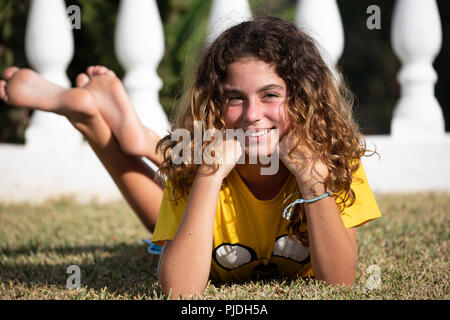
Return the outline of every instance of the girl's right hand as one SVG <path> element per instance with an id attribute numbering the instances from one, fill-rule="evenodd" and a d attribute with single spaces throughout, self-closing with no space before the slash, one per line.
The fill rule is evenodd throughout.
<path id="1" fill-rule="evenodd" d="M 210 165 L 212 163 L 218 164 L 219 166 L 218 170 L 213 174 L 222 180 L 226 178 L 244 154 L 243 147 L 239 141 L 235 139 L 224 139 L 216 145 L 213 149 L 212 157 L 208 157 L 208 161 L 199 166 L 199 171 L 204 174 L 209 175 L 212 173 Z"/>

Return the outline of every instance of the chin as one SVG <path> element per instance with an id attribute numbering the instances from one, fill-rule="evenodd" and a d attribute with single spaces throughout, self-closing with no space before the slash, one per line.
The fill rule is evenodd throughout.
<path id="1" fill-rule="evenodd" d="M 278 154 L 278 150 L 277 148 L 279 141 L 277 138 L 275 141 L 269 142 L 264 141 L 259 143 L 250 143 L 246 144 L 245 150 L 249 163 L 252 164 L 260 163 L 267 164 L 268 158 L 272 158 L 276 154 Z"/>

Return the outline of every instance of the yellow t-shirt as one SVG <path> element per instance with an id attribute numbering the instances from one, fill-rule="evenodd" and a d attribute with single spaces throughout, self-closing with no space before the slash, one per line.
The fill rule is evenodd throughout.
<path id="1" fill-rule="evenodd" d="M 291 174 L 277 196 L 269 200 L 258 200 L 250 191 L 234 169 L 225 180 L 220 190 L 216 212 L 213 235 L 213 242 L 212 261 L 210 278 L 214 281 L 236 281 L 255 280 L 280 276 L 284 276 L 294 278 L 298 276 L 313 276 L 308 249 L 288 236 L 287 228 L 288 222 L 282 215 L 284 208 L 297 198 L 291 196 L 288 201 L 284 200 L 291 194 L 300 195 L 296 179 Z M 353 180 L 352 187 L 356 196 L 355 204 L 345 209 L 341 216 L 346 228 L 356 227 L 381 216 L 379 209 L 368 183 L 362 164 L 353 176 L 362 180 L 360 181 Z M 156 227 L 151 242 L 162 245 L 165 240 L 170 240 L 174 237 L 186 207 L 188 195 L 176 201 L 172 200 L 172 190 L 169 182 L 164 193 Z"/>

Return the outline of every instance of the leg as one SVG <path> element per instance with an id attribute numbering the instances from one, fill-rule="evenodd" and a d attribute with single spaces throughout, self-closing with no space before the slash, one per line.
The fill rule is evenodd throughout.
<path id="1" fill-rule="evenodd" d="M 0 99 L 4 100 L 6 103 L 17 107 L 35 109 L 52 112 L 66 116 L 69 120 L 76 121 L 81 121 L 87 117 L 91 117 L 96 114 L 96 110 L 93 98 L 86 90 L 78 89 L 74 89 L 68 90 L 44 79 L 30 69 L 19 69 L 15 67 L 9 67 L 3 73 L 3 80 L 0 81 Z"/>
<path id="2" fill-rule="evenodd" d="M 71 123 L 82 133 L 130 205 L 151 233 L 154 228 L 162 198 L 162 189 L 155 179 L 155 174 L 142 160 L 124 153 L 106 122 L 100 113 L 93 95 L 94 88 L 87 89 L 87 85 L 83 88 L 66 89 L 47 81 L 31 70 L 11 67 L 5 70 L 3 74 L 4 80 L 0 80 L 0 98 L 9 104 L 19 107 L 32 108 L 56 113 L 66 116 Z"/>
<path id="3" fill-rule="evenodd" d="M 156 179 L 156 173 L 144 163 L 141 159 L 127 154 L 123 151 L 106 122 L 100 115 L 89 121 L 82 124 L 83 128 L 80 130 L 112 178 L 126 200 L 148 230 L 153 233 L 162 199 L 163 190 Z"/>
<path id="4" fill-rule="evenodd" d="M 121 82 L 112 71 L 102 66 L 92 66 L 87 69 L 87 74 L 80 74 L 77 79 L 77 86 L 87 88 L 93 95 L 99 108 L 101 114 L 113 132 L 123 150 L 130 155 L 148 158 L 159 166 L 162 161 L 162 157 L 155 151 L 156 145 L 160 138 L 155 132 L 143 126 L 135 111 Z"/>

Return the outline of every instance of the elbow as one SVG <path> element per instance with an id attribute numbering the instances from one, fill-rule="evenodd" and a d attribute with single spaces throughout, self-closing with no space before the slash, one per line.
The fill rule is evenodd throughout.
<path id="1" fill-rule="evenodd" d="M 186 299 L 190 299 L 195 298 L 203 294 L 205 287 L 182 286 L 172 285 L 168 284 L 163 281 L 160 281 L 160 284 L 161 290 L 166 299 L 171 300 L 182 299 L 180 298 Z"/>
<path id="2" fill-rule="evenodd" d="M 194 281 L 187 281 L 183 278 L 177 279 L 177 277 L 171 277 L 164 273 L 164 270 L 159 272 L 159 284 L 162 292 L 166 299 L 170 300 L 174 300 L 182 298 L 185 299 L 189 299 L 197 297 L 201 295 L 205 291 L 206 285 L 202 283 L 198 283 Z"/>
<path id="3" fill-rule="evenodd" d="M 158 267 L 158 280 L 161 291 L 166 298 L 171 300 L 183 298 L 193 298 L 200 295 L 205 291 L 209 278 L 210 260 L 208 265 L 204 264 L 202 269 L 202 265 L 198 266 L 192 267 L 192 263 L 180 267 L 180 259 L 174 259 L 174 255 L 170 253 L 169 243 L 165 243 L 163 248 Z"/>
<path id="4" fill-rule="evenodd" d="M 351 287 L 354 283 L 356 278 L 356 264 L 352 265 L 345 268 L 336 269 L 331 272 L 327 274 L 323 274 L 319 273 L 315 279 L 324 281 L 327 285 L 336 286 L 342 286 L 347 288 Z"/>
<path id="5" fill-rule="evenodd" d="M 345 275 L 337 275 L 329 277 L 325 277 L 321 278 L 322 277 L 316 277 L 317 280 L 321 280 L 325 282 L 327 285 L 334 286 L 340 286 L 348 288 L 352 286 L 354 284 L 356 276 L 351 274 L 347 274 Z"/>
<path id="6" fill-rule="evenodd" d="M 339 268 L 338 268 L 333 276 L 330 280 L 330 284 L 333 286 L 342 286 L 347 288 L 351 287 L 354 283 L 356 278 L 357 266 L 357 260 L 356 256 L 353 258 L 346 261 L 348 262 L 344 264 Z"/>
<path id="7" fill-rule="evenodd" d="M 333 280 L 330 284 L 333 286 L 342 286 L 348 288 L 352 286 L 354 284 L 356 276 L 353 274 L 347 274 L 334 281 Z"/>

